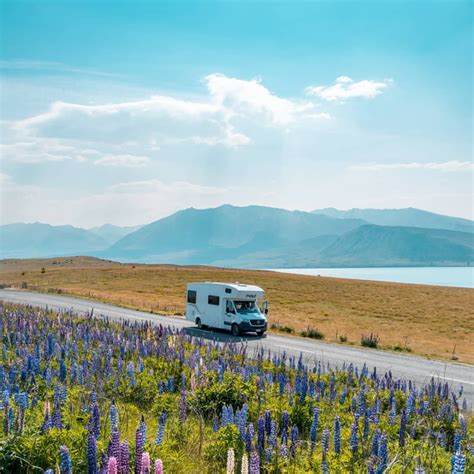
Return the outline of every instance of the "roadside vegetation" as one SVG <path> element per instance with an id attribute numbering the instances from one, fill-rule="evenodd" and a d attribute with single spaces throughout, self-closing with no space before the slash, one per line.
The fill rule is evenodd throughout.
<path id="1" fill-rule="evenodd" d="M 82 316 L 69 311 L 58 312 L 0 303 L 1 364 L 0 369 L 0 472 L 29 474 L 39 472 L 66 474 L 79 472 L 116 474 L 133 472 L 137 474 L 192 473 L 262 474 L 267 473 L 383 473 L 429 472 L 461 474 L 473 471 L 474 467 L 471 451 L 472 420 L 467 417 L 467 404 L 461 391 L 452 392 L 447 382 L 431 379 L 423 387 L 364 366 L 357 368 L 350 363 L 335 371 L 316 361 L 307 366 L 302 359 L 263 351 L 249 355 L 245 346 L 207 341 L 191 337 L 184 332 L 144 322 L 115 322 L 91 315 Z"/>
<path id="2" fill-rule="evenodd" d="M 270 330 L 297 336 L 313 327 L 324 336 L 324 341 L 360 346 L 362 335 L 378 334 L 379 339 L 377 345 L 379 349 L 395 350 L 461 362 L 474 363 L 472 344 L 474 337 L 474 290 L 470 289 L 362 281 L 284 274 L 268 271 L 233 270 L 208 267 L 183 267 L 179 266 L 124 264 L 84 257 L 70 257 L 53 259 L 0 261 L 0 284 L 22 287 L 37 291 L 74 295 L 149 312 L 183 316 L 185 309 L 185 284 L 192 281 L 236 281 L 254 283 L 265 289 L 269 304 L 269 316 Z"/>

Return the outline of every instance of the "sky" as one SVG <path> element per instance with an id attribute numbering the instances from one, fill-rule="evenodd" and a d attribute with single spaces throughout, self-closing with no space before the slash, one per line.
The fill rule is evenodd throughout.
<path id="1" fill-rule="evenodd" d="M 206 208 L 228 203 L 241 206 L 253 204 L 310 211 L 321 208 L 416 208 L 473 219 L 473 66 L 472 62 L 473 3 L 460 1 L 233 2 L 139 1 L 34 1 L 0 1 L 0 149 L 1 223 L 41 222 L 89 227 L 103 224 L 130 225 L 145 224 L 187 207 Z"/>

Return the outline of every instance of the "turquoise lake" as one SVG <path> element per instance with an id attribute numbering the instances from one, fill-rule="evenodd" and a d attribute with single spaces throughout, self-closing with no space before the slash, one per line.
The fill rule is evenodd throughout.
<path id="1" fill-rule="evenodd" d="M 288 269 L 274 269 L 274 271 L 296 274 L 356 279 L 393 282 L 457 287 L 474 288 L 474 267 L 398 267 L 396 268 L 310 268 Z"/>

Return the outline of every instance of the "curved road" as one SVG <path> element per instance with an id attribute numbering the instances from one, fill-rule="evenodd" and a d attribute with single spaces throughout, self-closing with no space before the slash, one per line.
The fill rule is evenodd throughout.
<path id="1" fill-rule="evenodd" d="M 365 362 L 371 370 L 375 365 L 378 372 L 385 372 L 390 370 L 396 377 L 411 379 L 419 385 L 426 383 L 433 377 L 447 381 L 455 390 L 459 390 L 463 385 L 464 394 L 471 409 L 474 401 L 474 366 L 426 359 L 421 357 L 414 356 L 328 343 L 293 337 L 286 337 L 270 335 L 266 337 L 238 337 L 237 341 L 243 342 L 254 348 L 262 347 L 277 352 L 285 351 L 291 355 L 298 356 L 302 353 L 307 362 L 319 360 L 334 367 L 341 366 L 345 362 L 361 367 Z M 12 290 L 0 290 L 0 300 L 62 310 L 69 309 L 79 312 L 90 312 L 92 308 L 95 314 L 103 315 L 114 319 L 145 320 L 154 322 L 158 324 L 169 325 L 179 328 L 185 328 L 190 334 L 211 339 L 225 340 L 237 340 L 225 332 L 198 330 L 192 323 L 182 318 L 163 316 L 128 309 L 79 298 Z"/>

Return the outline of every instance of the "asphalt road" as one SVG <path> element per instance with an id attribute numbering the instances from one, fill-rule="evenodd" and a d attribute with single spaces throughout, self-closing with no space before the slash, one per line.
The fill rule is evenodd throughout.
<path id="1" fill-rule="evenodd" d="M 430 360 L 420 357 L 375 350 L 328 343 L 300 338 L 269 335 L 265 337 L 249 336 L 236 338 L 223 331 L 198 330 L 194 324 L 182 318 L 163 316 L 123 308 L 83 299 L 56 295 L 10 290 L 0 290 L 0 300 L 56 309 L 72 309 L 78 312 L 90 312 L 93 307 L 94 314 L 107 316 L 114 319 L 125 319 L 142 321 L 146 320 L 165 325 L 170 325 L 179 328 L 185 328 L 189 334 L 210 339 L 216 339 L 224 341 L 231 340 L 247 344 L 249 348 L 256 348 L 263 347 L 274 352 L 281 352 L 285 351 L 290 355 L 298 356 L 302 354 L 306 361 L 321 360 L 324 364 L 328 363 L 333 367 L 341 367 L 344 362 L 353 364 L 361 368 L 365 362 L 371 370 L 375 366 L 380 374 L 390 370 L 397 377 L 411 379 L 419 386 L 429 381 L 433 377 L 445 380 L 456 390 L 463 386 L 464 394 L 471 409 L 474 401 L 474 366 L 462 364 Z"/>

